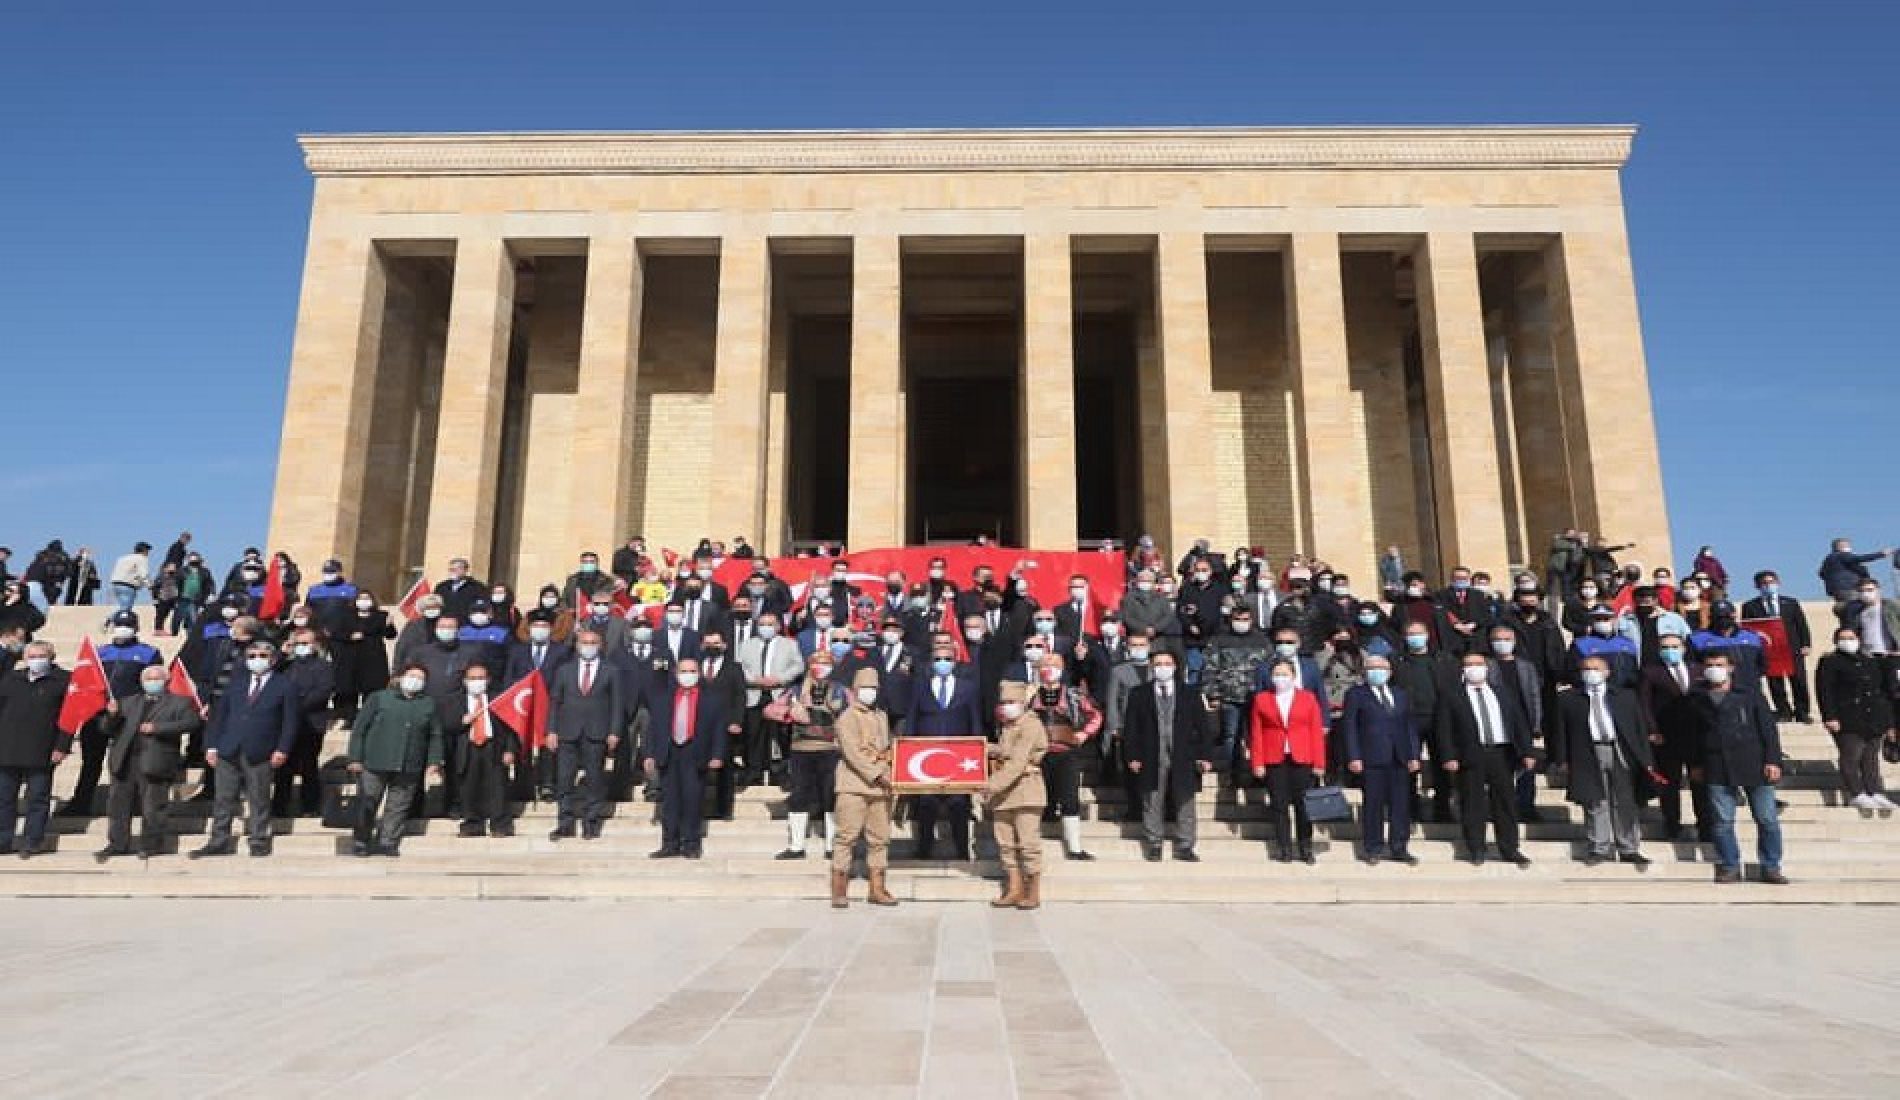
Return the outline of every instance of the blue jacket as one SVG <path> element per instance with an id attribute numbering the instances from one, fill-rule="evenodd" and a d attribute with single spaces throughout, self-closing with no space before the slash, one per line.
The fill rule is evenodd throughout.
<path id="1" fill-rule="evenodd" d="M 118 698 L 141 694 L 139 680 L 142 669 L 162 662 L 158 649 L 136 640 L 128 645 L 109 643 L 96 648 L 101 670 L 105 674 L 111 697 Z"/>
<path id="2" fill-rule="evenodd" d="M 269 672 L 255 702 L 250 700 L 250 671 L 241 669 L 234 674 L 227 689 L 213 706 L 205 734 L 205 748 L 218 752 L 223 757 L 254 764 L 267 761 L 274 752 L 289 753 L 295 742 L 301 716 L 300 686 L 284 667 Z"/>
<path id="3" fill-rule="evenodd" d="M 951 693 L 949 705 L 945 707 L 936 700 L 936 675 L 925 666 L 915 677 L 904 729 L 906 735 L 927 736 L 981 735 L 988 729 L 981 703 L 981 687 L 971 666 L 960 665 L 951 673 Z"/>
<path id="4" fill-rule="evenodd" d="M 335 634 L 344 632 L 347 620 L 354 611 L 354 601 L 358 588 L 345 579 L 333 584 L 319 583 L 309 588 L 304 599 L 317 621 L 328 633 Z"/>
<path id="5" fill-rule="evenodd" d="M 1372 688 L 1364 684 L 1351 687 L 1345 694 L 1339 721 L 1343 734 L 1348 761 L 1361 761 L 1368 767 L 1401 767 L 1420 760 L 1421 738 L 1417 720 L 1411 712 L 1410 700 L 1401 688 L 1387 685 L 1395 706 L 1389 709 L 1380 704 Z"/>
<path id="6" fill-rule="evenodd" d="M 1733 635 L 1726 636 L 1707 630 L 1695 632 L 1688 641 L 1698 659 L 1705 659 L 1711 654 L 1719 653 L 1729 656 L 1733 664 L 1732 683 L 1735 688 L 1754 693 L 1760 692 L 1765 671 L 1765 651 L 1761 637 L 1752 631 L 1738 628 Z"/>
<path id="7" fill-rule="evenodd" d="M 1606 638 L 1590 634 L 1578 635 L 1572 644 L 1570 681 L 1574 686 L 1578 683 L 1575 673 L 1582 660 L 1589 657 L 1603 658 L 1609 665 L 1610 683 L 1617 687 L 1632 690 L 1636 689 L 1640 672 L 1640 650 L 1637 644 L 1621 634 Z"/>

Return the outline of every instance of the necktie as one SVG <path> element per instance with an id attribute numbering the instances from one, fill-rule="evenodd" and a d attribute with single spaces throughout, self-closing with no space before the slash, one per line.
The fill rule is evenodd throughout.
<path id="1" fill-rule="evenodd" d="M 718 675 L 720 666 L 720 659 L 714 658 L 709 663 L 706 672 L 706 679 L 711 680 L 716 679 Z"/>
<path id="2" fill-rule="evenodd" d="M 1393 705 L 1387 688 L 1381 687 L 1376 689 L 1378 700 L 1385 709 L 1391 709 Z"/>
<path id="3" fill-rule="evenodd" d="M 683 745 L 692 739 L 692 719 L 691 710 L 694 698 L 693 693 L 689 691 L 680 691 L 675 702 L 672 736 L 675 745 Z"/>
<path id="4" fill-rule="evenodd" d="M 1603 745 L 1614 741 L 1613 725 L 1607 711 L 1604 694 L 1600 691 L 1591 692 L 1592 729 L 1593 740 Z"/>
<path id="5" fill-rule="evenodd" d="M 582 663 L 580 679 L 580 690 L 583 695 L 590 695 L 594 679 L 594 663 L 591 659 Z"/>
<path id="6" fill-rule="evenodd" d="M 251 687 L 248 696 L 248 701 L 254 703 L 259 695 L 263 681 L 263 676 L 258 674 L 254 674 L 252 680 Z"/>
<path id="7" fill-rule="evenodd" d="M 1778 605 L 1778 598 L 1770 598 L 1768 606 L 1768 616 L 1772 618 L 1779 618 Z"/>
<path id="8" fill-rule="evenodd" d="M 478 696 L 469 696 L 469 702 L 474 711 L 475 718 L 470 730 L 470 739 L 472 744 L 478 747 L 485 745 L 490 738 L 489 714 L 484 700 Z"/>
<path id="9" fill-rule="evenodd" d="M 937 698 L 940 708 L 947 709 L 949 697 L 949 678 L 940 676 L 937 680 Z"/>
<path id="10" fill-rule="evenodd" d="M 1686 694 L 1689 689 L 1688 680 L 1685 666 L 1679 664 L 1674 667 L 1674 677 L 1679 689 L 1679 691 Z"/>
<path id="11" fill-rule="evenodd" d="M 542 666 L 545 655 L 545 646 L 537 644 L 533 649 L 533 658 L 532 662 L 534 669 L 539 670 Z"/>
<path id="12" fill-rule="evenodd" d="M 1479 686 L 1472 689 L 1473 704 L 1479 720 L 1481 743 L 1487 746 L 1497 744 L 1496 735 L 1491 719 L 1485 687 Z"/>

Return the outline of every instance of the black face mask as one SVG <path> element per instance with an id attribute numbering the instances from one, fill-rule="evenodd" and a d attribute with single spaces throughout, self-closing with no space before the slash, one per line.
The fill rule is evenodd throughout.
<path id="1" fill-rule="evenodd" d="M 886 583 L 887 592 L 894 595 L 903 593 L 903 586 L 899 583 Z"/>
<path id="2" fill-rule="evenodd" d="M 717 658 L 722 657 L 725 652 L 723 648 L 705 648 L 703 651 L 708 658 Z"/>

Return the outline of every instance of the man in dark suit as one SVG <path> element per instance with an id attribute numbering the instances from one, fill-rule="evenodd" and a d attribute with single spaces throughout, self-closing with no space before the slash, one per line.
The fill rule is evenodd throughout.
<path id="1" fill-rule="evenodd" d="M 878 641 L 870 656 L 879 678 L 880 693 L 879 706 L 891 719 L 893 736 L 902 732 L 900 725 L 907 717 L 911 706 L 915 680 L 919 675 L 922 662 L 914 649 L 905 642 L 905 625 L 900 618 L 886 614 L 883 618 Z"/>
<path id="2" fill-rule="evenodd" d="M 1508 705 L 1490 685 L 1488 660 L 1482 650 L 1462 656 L 1460 683 L 1446 688 L 1440 699 L 1440 712 L 1434 724 L 1440 742 L 1434 751 L 1459 784 L 1460 815 L 1469 863 L 1481 866 L 1485 859 L 1485 826 L 1487 810 L 1502 858 L 1524 869 L 1532 862 L 1520 851 L 1514 780 L 1516 769 L 1534 767 L 1533 746 L 1521 708 Z"/>
<path id="3" fill-rule="evenodd" d="M 1706 842 L 1710 837 L 1711 822 L 1705 783 L 1688 779 L 1695 766 L 1696 717 L 1691 704 L 1693 691 L 1703 682 L 1703 666 L 1692 658 L 1684 638 L 1667 634 L 1658 638 L 1659 662 L 1642 668 L 1638 691 L 1655 765 L 1666 781 L 1658 796 L 1667 839 L 1674 841 L 1682 838 L 1681 793 L 1685 784 L 1689 785 L 1698 838 Z"/>
<path id="4" fill-rule="evenodd" d="M 672 690 L 657 687 L 650 692 L 651 719 L 641 753 L 648 774 L 659 779 L 662 844 L 650 857 L 700 859 L 702 852 L 704 782 L 708 771 L 723 771 L 727 755 L 729 715 L 722 710 L 725 699 L 702 686 L 699 662 L 689 657 L 677 663 Z"/>
<path id="5" fill-rule="evenodd" d="M 1474 586 L 1472 571 L 1462 566 L 1452 569 L 1449 587 L 1439 593 L 1437 602 L 1449 627 L 1451 641 L 1445 643 L 1445 648 L 1460 653 L 1469 651 L 1486 652 L 1489 631 L 1496 621 L 1491 597 Z"/>
<path id="6" fill-rule="evenodd" d="M 556 780 L 559 808 L 556 827 L 548 836 L 553 841 L 575 837 L 577 824 L 586 839 L 599 838 L 606 801 L 606 760 L 620 744 L 630 707 L 621 670 L 605 659 L 601 634 L 585 629 L 577 635 L 575 657 L 556 670 L 550 687 L 551 707 L 545 744 L 556 753 Z"/>
<path id="7" fill-rule="evenodd" d="M 152 665 L 140 672 L 140 692 L 109 702 L 105 726 L 112 739 L 105 764 L 111 781 L 107 801 L 107 845 L 94 856 L 102 864 L 114 856 L 132 854 L 130 824 L 133 807 L 138 805 L 143 822 L 138 854 L 142 860 L 161 853 L 166 840 L 170 787 L 183 773 L 182 738 L 200 728 L 203 720 L 192 700 L 167 692 L 167 674 L 164 666 Z"/>
<path id="8" fill-rule="evenodd" d="M 455 558 L 448 563 L 448 577 L 437 584 L 433 592 L 442 599 L 442 615 L 454 618 L 458 623 L 465 622 L 474 602 L 486 596 L 489 589 L 481 580 L 469 576 L 469 562 L 463 558 Z"/>
<path id="9" fill-rule="evenodd" d="M 684 659 L 697 659 L 700 655 L 701 634 L 686 624 L 686 609 L 684 603 L 676 598 L 667 604 L 664 611 L 661 629 L 655 632 L 653 641 L 672 664 Z"/>
<path id="10" fill-rule="evenodd" d="M 1754 579 L 1759 595 L 1743 603 L 1742 614 L 1744 619 L 1779 619 L 1784 625 L 1794 673 L 1787 677 L 1768 677 L 1768 685 L 1777 719 L 1782 722 L 1792 720 L 1805 724 L 1811 721 L 1811 704 L 1807 676 L 1806 659 L 1812 647 L 1812 639 L 1805 612 L 1796 599 L 1782 595 L 1778 575 L 1771 569 L 1756 573 Z"/>
<path id="11" fill-rule="evenodd" d="M 728 822 L 733 818 L 736 772 L 730 755 L 743 749 L 744 719 L 746 712 L 746 673 L 740 661 L 731 655 L 727 639 L 718 633 L 703 637 L 700 666 L 700 684 L 703 694 L 717 703 L 717 708 L 724 721 L 726 754 L 714 774 L 714 817 Z"/>
<path id="12" fill-rule="evenodd" d="M 555 641 L 553 637 L 553 613 L 537 608 L 526 615 L 528 639 L 524 641 L 516 640 L 510 647 L 503 677 L 503 687 L 511 687 L 535 671 L 541 672 L 545 682 L 550 682 L 554 671 L 573 656 L 573 647 L 568 643 Z"/>
<path id="13" fill-rule="evenodd" d="M 973 666 L 956 664 L 954 647 L 947 640 L 934 643 L 930 665 L 918 673 L 903 722 L 908 736 L 981 736 L 986 727 L 980 703 L 981 686 Z M 937 821 L 947 821 L 953 847 L 953 858 L 965 862 L 971 857 L 970 838 L 971 801 L 967 795 L 908 795 L 913 831 L 915 859 L 930 859 L 934 852 Z"/>
<path id="14" fill-rule="evenodd" d="M 236 851 L 231 828 L 241 795 L 248 806 L 246 832 L 252 857 L 269 856 L 272 843 L 270 804 L 273 772 L 288 761 L 301 723 L 301 695 L 294 677 L 276 668 L 276 650 L 267 640 L 250 641 L 245 651 L 244 671 L 237 674 L 211 710 L 205 740 L 207 764 L 215 770 L 215 793 L 208 843 L 188 854 L 191 859 L 232 855 Z"/>
<path id="15" fill-rule="evenodd" d="M 1369 655 L 1365 659 L 1366 683 L 1347 690 L 1337 728 L 1346 753 L 1348 770 L 1361 777 L 1363 785 L 1362 818 L 1362 856 L 1370 866 L 1387 857 L 1413 866 L 1418 860 L 1409 853 L 1411 779 L 1421 768 L 1421 733 L 1406 693 L 1391 685 L 1391 662 L 1385 656 Z"/>
<path id="16" fill-rule="evenodd" d="M 1585 810 L 1587 829 L 1586 865 L 1594 865 L 1608 859 L 1630 862 L 1640 871 L 1647 870 L 1650 861 L 1640 853 L 1639 790 L 1646 791 L 1653 759 L 1637 699 L 1631 693 L 1610 684 L 1608 662 L 1600 657 L 1585 657 L 1579 668 L 1580 689 L 1560 695 L 1556 736 L 1564 740 L 1568 769 L 1567 798 Z"/>
<path id="17" fill-rule="evenodd" d="M 74 737 L 58 726 L 58 718 L 69 684 L 70 673 L 55 666 L 55 649 L 49 642 L 35 641 L 24 647 L 24 666 L 16 671 L 0 671 L 0 855 L 12 850 L 22 786 L 25 790 L 25 846 L 19 853 L 22 860 L 41 853 L 49 814 L 54 769 L 71 753 Z"/>
<path id="18" fill-rule="evenodd" d="M 1070 639 L 1082 638 L 1088 631 L 1088 626 L 1098 625 L 1090 620 L 1100 618 L 1091 614 L 1088 578 L 1077 573 L 1069 578 L 1069 599 L 1054 608 L 1057 635 Z"/>
<path id="19" fill-rule="evenodd" d="M 1197 825 L 1195 798 L 1201 788 L 1202 776 L 1212 768 L 1211 714 L 1202 695 L 1183 683 L 1176 654 L 1162 649 L 1150 655 L 1150 680 L 1130 691 L 1123 729 L 1129 769 L 1137 776 L 1137 790 L 1143 800 L 1143 857 L 1151 862 L 1160 861 L 1166 821 L 1171 815 L 1175 830 L 1174 858 L 1186 862 L 1199 861 L 1194 849 Z"/>

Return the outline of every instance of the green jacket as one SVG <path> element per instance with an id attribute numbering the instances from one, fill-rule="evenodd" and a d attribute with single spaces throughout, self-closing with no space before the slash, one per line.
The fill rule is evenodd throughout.
<path id="1" fill-rule="evenodd" d="M 366 699 L 354 723 L 348 747 L 348 758 L 369 771 L 418 774 L 429 766 L 441 766 L 444 758 L 444 739 L 435 701 L 427 695 L 405 697 L 398 689 L 390 688 L 376 692 Z"/>

